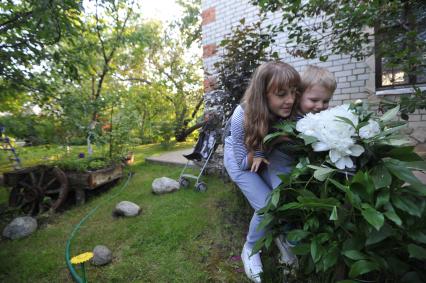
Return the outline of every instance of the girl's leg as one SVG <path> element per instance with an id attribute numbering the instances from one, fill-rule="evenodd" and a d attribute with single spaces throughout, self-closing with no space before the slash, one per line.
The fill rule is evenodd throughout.
<path id="1" fill-rule="evenodd" d="M 233 155 L 232 151 L 225 146 L 224 163 L 226 169 L 233 182 L 235 182 L 249 202 L 251 206 L 255 211 L 251 220 L 247 237 L 247 246 L 252 248 L 258 239 L 259 240 L 264 234 L 264 230 L 258 231 L 257 228 L 264 217 L 259 215 L 258 216 L 257 211 L 266 205 L 271 192 L 271 189 L 257 173 L 246 171 L 242 171 L 238 166 Z"/>
<path id="2" fill-rule="evenodd" d="M 277 176 L 280 174 L 286 174 L 291 172 L 292 166 L 295 160 L 290 156 L 279 150 L 275 149 L 269 154 L 268 154 L 267 158 L 270 163 L 267 167 L 262 173 L 262 177 L 269 186 L 274 189 L 281 184 L 281 179 Z"/>

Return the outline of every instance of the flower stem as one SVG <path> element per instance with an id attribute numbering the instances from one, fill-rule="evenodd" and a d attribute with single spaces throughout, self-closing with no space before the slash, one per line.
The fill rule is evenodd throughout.
<path id="1" fill-rule="evenodd" d="M 86 276 L 85 268 L 84 263 L 81 263 L 80 266 L 81 266 L 82 274 L 82 278 L 84 283 L 87 283 Z"/>

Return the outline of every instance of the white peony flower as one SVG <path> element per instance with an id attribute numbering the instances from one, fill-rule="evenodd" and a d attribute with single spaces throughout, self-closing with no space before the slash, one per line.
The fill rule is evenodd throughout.
<path id="1" fill-rule="evenodd" d="M 359 132 L 359 136 L 363 139 L 366 139 L 371 138 L 375 136 L 380 133 L 380 128 L 379 124 L 375 121 L 373 120 L 369 120 L 367 125 L 364 126 L 360 128 Z"/>
<path id="2" fill-rule="evenodd" d="M 314 114 L 310 113 L 296 123 L 296 130 L 306 135 L 315 137 L 318 141 L 312 144 L 313 150 L 316 151 L 329 151 L 330 160 L 334 163 L 337 168 L 341 169 L 354 167 L 350 156 L 359 156 L 364 152 L 364 148 L 362 146 L 355 144 L 355 140 L 353 138 L 356 134 L 355 128 L 351 125 L 337 118 L 338 117 L 343 117 L 350 120 L 356 127 L 358 124 L 358 118 L 354 113 L 349 110 L 349 105 L 342 105 Z"/>

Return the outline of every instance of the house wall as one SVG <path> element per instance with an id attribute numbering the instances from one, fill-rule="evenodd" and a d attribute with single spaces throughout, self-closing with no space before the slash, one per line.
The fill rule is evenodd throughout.
<path id="1" fill-rule="evenodd" d="M 327 68 L 330 71 L 335 75 L 337 82 L 337 88 L 330 105 L 338 105 L 360 99 L 376 102 L 384 96 L 378 96 L 375 91 L 375 62 L 374 55 L 359 62 L 348 55 L 333 55 L 325 62 L 321 62 L 317 59 L 308 60 L 290 55 L 283 47 L 286 42 L 286 35 L 282 33 L 277 36 L 274 50 L 279 52 L 281 58 L 286 62 L 292 65 L 297 71 L 302 72 L 305 66 L 312 64 Z M 215 75 L 216 71 L 213 64 L 219 60 L 223 51 L 219 46 L 220 42 L 224 37 L 232 32 L 233 27 L 238 26 L 240 19 L 244 18 L 247 25 L 259 19 L 258 14 L 259 11 L 257 7 L 250 4 L 248 0 L 202 0 L 202 34 L 203 56 L 205 76 L 204 85 L 206 92 L 215 88 Z M 426 111 L 421 111 L 417 110 L 414 114 L 410 115 L 409 126 L 411 128 L 406 131 L 412 139 L 413 143 L 422 143 L 426 142 Z M 280 13 L 276 13 L 268 15 L 268 20 L 263 23 L 265 26 L 269 24 L 278 24 L 280 20 Z M 390 99 L 394 99 L 396 95 L 384 95 Z"/>

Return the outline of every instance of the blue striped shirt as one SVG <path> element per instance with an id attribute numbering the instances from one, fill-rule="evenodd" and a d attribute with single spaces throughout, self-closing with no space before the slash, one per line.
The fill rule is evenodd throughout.
<path id="1" fill-rule="evenodd" d="M 237 163 L 241 170 L 249 170 L 248 157 L 248 151 L 245 145 L 244 140 L 245 136 L 244 125 L 244 110 L 240 104 L 235 110 L 232 116 L 231 121 L 231 128 L 232 146 L 234 154 L 235 159 Z M 264 153 L 261 151 L 254 151 L 254 157 L 265 157 Z"/>

